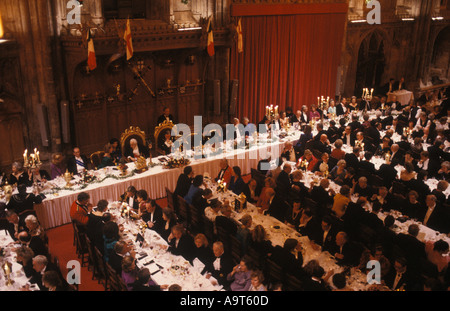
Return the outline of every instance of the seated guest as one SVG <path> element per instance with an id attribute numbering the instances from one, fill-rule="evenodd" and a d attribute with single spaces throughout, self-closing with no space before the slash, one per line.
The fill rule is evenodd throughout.
<path id="1" fill-rule="evenodd" d="M 437 173 L 436 178 L 439 180 L 445 180 L 450 181 L 450 163 L 449 161 L 445 161 L 441 163 L 441 166 Z"/>
<path id="2" fill-rule="evenodd" d="M 426 203 L 426 207 L 422 209 L 421 213 L 419 215 L 419 220 L 426 226 L 434 230 L 444 233 L 448 233 L 450 228 L 450 224 L 445 222 L 446 218 L 442 206 L 437 201 L 436 196 L 432 195 L 427 195 L 425 203 Z"/>
<path id="3" fill-rule="evenodd" d="M 367 274 L 369 272 L 368 270 L 367 263 L 372 260 L 380 263 L 381 273 L 380 277 L 382 282 L 385 277 L 389 272 L 391 268 L 391 264 L 389 260 L 385 255 L 382 245 L 377 244 L 371 249 L 365 249 L 362 253 L 359 266 L 358 267 L 362 272 Z"/>
<path id="4" fill-rule="evenodd" d="M 230 284 L 230 291 L 248 291 L 251 285 L 251 269 L 250 271 L 251 265 L 250 258 L 246 256 L 243 256 L 238 265 L 234 266 L 233 270 L 227 275 L 227 280 Z"/>
<path id="5" fill-rule="evenodd" d="M 227 276 L 232 270 L 234 265 L 232 260 L 225 252 L 223 244 L 221 241 L 216 241 L 213 245 L 214 258 L 210 261 L 204 264 L 206 265 L 205 269 L 209 272 L 206 276 L 208 278 L 213 277 L 217 280 L 218 284 L 219 284 L 225 287 L 225 289 L 229 289 L 229 283 L 227 280 Z"/>
<path id="6" fill-rule="evenodd" d="M 298 160 L 296 167 L 300 169 L 301 168 L 303 168 L 307 170 L 308 171 L 312 171 L 312 170 L 317 162 L 319 161 L 308 148 L 304 151 L 304 155 Z M 304 163 L 306 165 L 303 167 Z"/>
<path id="7" fill-rule="evenodd" d="M 449 251 L 449 244 L 443 240 L 439 240 L 434 242 L 429 241 L 425 243 L 425 250 L 427 257 L 428 261 L 436 266 L 438 271 L 438 275 L 443 275 L 448 268 L 450 259 L 447 255 Z"/>
<path id="8" fill-rule="evenodd" d="M 192 205 L 200 211 L 203 212 L 206 207 L 210 205 L 209 201 L 213 196 L 212 190 L 208 188 L 201 191 L 197 192 L 192 201 Z"/>
<path id="9" fill-rule="evenodd" d="M 332 218 L 326 215 L 318 225 L 318 228 L 316 228 L 314 233 L 310 236 L 311 242 L 311 246 L 315 249 L 320 249 L 320 246 L 322 251 L 329 251 L 335 248 L 335 237 L 337 233 L 336 224 L 334 224 Z"/>
<path id="10" fill-rule="evenodd" d="M 363 222 L 363 223 L 369 227 L 374 231 L 378 233 L 379 232 L 383 229 L 383 222 L 378 216 L 379 213 L 382 212 L 382 206 L 380 202 L 378 201 L 374 201 L 376 202 L 373 202 L 371 210 L 364 213 Z"/>
<path id="11" fill-rule="evenodd" d="M 304 152 L 306 147 L 306 143 L 312 139 L 313 139 L 312 129 L 310 125 L 306 125 L 304 129 L 303 128 L 303 133 L 301 134 L 299 139 L 294 147 L 295 150 L 297 154 L 297 158 L 303 155 Z"/>
<path id="12" fill-rule="evenodd" d="M 265 258 L 272 252 L 273 247 L 272 243 L 268 238 L 268 236 L 266 231 L 262 225 L 256 225 L 251 232 L 250 247 L 254 250 L 259 254 L 261 259 L 260 262 L 261 264 Z"/>
<path id="13" fill-rule="evenodd" d="M 160 291 L 169 287 L 167 284 L 161 285 L 156 285 L 154 281 L 151 279 L 151 275 L 149 269 L 147 268 L 143 268 L 141 269 L 140 269 L 137 275 L 137 280 L 133 283 L 132 287 L 132 291 Z"/>
<path id="14" fill-rule="evenodd" d="M 392 290 L 397 290 L 414 291 L 420 289 L 420 284 L 418 280 L 418 276 L 408 269 L 408 265 L 406 259 L 402 257 L 399 257 L 394 261 L 393 268 L 390 273 L 386 276 L 385 281 L 386 285 Z"/>
<path id="15" fill-rule="evenodd" d="M 347 233 L 342 231 L 336 234 L 336 245 L 334 255 L 337 261 L 337 264 L 343 266 L 354 266 L 358 265 L 359 261 L 360 255 L 357 250 L 355 245 L 350 242 Z"/>
<path id="16" fill-rule="evenodd" d="M 282 267 L 287 274 L 297 276 L 295 277 L 300 277 L 303 273 L 302 269 L 303 263 L 302 247 L 298 240 L 291 238 L 287 238 L 282 247 L 278 245 L 273 248 L 271 256 L 269 258 L 281 267 Z"/>
<path id="17" fill-rule="evenodd" d="M 332 276 L 332 283 L 334 286 L 333 292 L 334 291 L 353 291 L 352 289 L 347 286 L 347 282 L 345 274 L 341 273 L 337 273 Z"/>
<path id="18" fill-rule="evenodd" d="M 13 239 L 13 240 L 17 241 L 18 237 L 18 234 L 22 231 L 27 231 L 28 229 L 26 226 L 25 222 L 25 218 L 21 217 L 18 216 L 17 213 L 12 210 L 7 210 L 5 215 L 8 222 L 7 230 L 9 234 Z"/>
<path id="19" fill-rule="evenodd" d="M 377 156 L 383 157 L 386 155 L 384 154 L 390 153 L 391 149 L 391 142 L 390 138 L 386 137 L 385 136 L 382 140 L 382 142 L 378 147 L 375 152 L 376 157 Z"/>
<path id="20" fill-rule="evenodd" d="M 249 291 L 267 291 L 267 289 L 265 285 L 263 284 L 264 280 L 264 276 L 263 272 L 259 270 L 254 270 L 256 271 L 252 271 L 251 276 L 251 285 L 248 290 Z"/>
<path id="21" fill-rule="evenodd" d="M 346 160 L 347 167 L 351 167 L 358 171 L 359 167 L 359 163 L 361 158 L 362 158 L 361 153 L 361 148 L 356 146 L 354 147 L 353 148 L 353 152 L 351 153 L 347 153 L 344 158 L 345 162 Z"/>
<path id="22" fill-rule="evenodd" d="M 127 189 L 125 193 L 120 196 L 120 201 L 126 203 L 132 208 L 136 211 L 140 210 L 139 209 L 139 203 L 137 197 L 137 190 L 134 186 L 130 185 Z"/>
<path id="23" fill-rule="evenodd" d="M 264 204 L 265 209 L 269 208 L 268 207 L 268 203 L 267 205 L 268 199 L 268 198 L 266 194 L 266 190 L 270 188 L 273 189 L 277 188 L 276 187 L 276 181 L 271 177 L 266 177 L 264 181 L 264 186 L 261 190 L 259 198 L 256 204 L 257 207 L 262 207 Z"/>
<path id="24" fill-rule="evenodd" d="M 252 178 L 252 180 L 251 178 L 247 184 L 245 185 L 243 193 L 245 194 L 247 201 L 253 204 L 255 204 L 258 202 L 261 189 L 259 189 L 258 184 L 256 180 Z"/>
<path id="25" fill-rule="evenodd" d="M 349 125 L 345 127 L 345 131 L 343 132 L 341 140 L 342 140 L 345 145 L 350 147 L 355 145 L 355 139 L 356 139 L 355 135 L 352 131 L 352 129 L 350 125 Z"/>
<path id="26" fill-rule="evenodd" d="M 114 252 L 114 247 L 116 243 L 120 240 L 120 231 L 119 227 L 116 222 L 115 222 L 111 220 L 107 222 L 106 222 L 103 227 L 103 240 L 104 244 L 102 248 L 98 250 L 102 252 L 105 262 L 109 262 L 109 258 Z"/>
<path id="27" fill-rule="evenodd" d="M 200 188 L 204 183 L 203 179 L 203 175 L 196 175 L 193 180 L 188 192 L 184 198 L 188 204 L 192 204 L 192 202 L 194 198 L 200 191 L 201 194 L 202 189 Z"/>
<path id="28" fill-rule="evenodd" d="M 216 200 L 215 200 L 211 202 L 211 205 L 205 208 L 204 213 L 207 219 L 212 222 L 215 222 L 216 217 L 220 215 L 222 215 L 221 212 L 222 205 L 220 201 Z"/>
<path id="29" fill-rule="evenodd" d="M 194 261 L 197 257 L 197 259 L 204 264 L 205 264 L 214 260 L 214 254 L 212 250 L 209 246 L 209 242 L 207 238 L 204 234 L 200 233 L 198 233 L 194 238 L 195 248 L 192 257 Z"/>
<path id="30" fill-rule="evenodd" d="M 129 142 L 129 145 L 125 146 L 124 154 L 124 158 L 128 161 L 131 162 L 135 162 L 140 157 L 148 158 L 149 156 L 149 149 L 142 144 L 138 142 L 135 138 L 131 138 Z"/>
<path id="31" fill-rule="evenodd" d="M 313 120 L 316 121 L 320 119 L 321 117 L 321 116 L 318 110 L 317 109 L 316 105 L 312 104 L 314 105 L 311 105 L 311 111 L 309 113 L 309 120 Z"/>
<path id="32" fill-rule="evenodd" d="M 123 259 L 128 256 L 132 257 L 134 260 L 135 256 L 135 252 L 132 247 L 132 244 L 127 242 L 127 241 L 120 240 L 115 243 L 115 244 L 113 248 L 113 251 L 109 254 L 107 263 L 110 265 L 119 276 L 122 274 L 122 267 Z"/>
<path id="33" fill-rule="evenodd" d="M 318 141 L 322 138 L 322 135 L 326 135 L 327 133 L 327 132 L 324 128 L 323 124 L 320 122 L 316 124 L 317 133 L 314 137 L 313 140 L 317 142 Z M 328 137 L 327 138 L 328 140 Z"/>
<path id="34" fill-rule="evenodd" d="M 227 159 L 224 158 L 220 160 L 219 164 L 220 170 L 218 175 L 216 179 L 215 178 L 216 181 L 221 180 L 222 180 L 227 184 L 229 184 L 232 176 L 232 169 L 228 164 L 228 163 Z"/>
<path id="35" fill-rule="evenodd" d="M 290 205 L 289 208 L 285 218 L 285 224 L 292 228 L 296 230 L 299 227 L 300 221 L 302 215 L 303 207 L 302 209 L 300 200 L 294 200 L 291 207 Z"/>
<path id="36" fill-rule="evenodd" d="M 392 166 L 394 166 L 394 167 L 399 164 L 401 165 L 403 162 L 403 155 L 398 144 L 395 143 L 391 145 L 391 150 L 392 154 L 390 156 L 389 160 Z"/>
<path id="37" fill-rule="evenodd" d="M 50 180 L 51 180 L 51 178 L 49 174 L 46 170 L 40 169 L 38 168 L 40 167 L 37 167 L 30 169 L 28 173 L 29 179 L 28 185 L 31 185 L 35 183 L 44 183 Z"/>
<path id="38" fill-rule="evenodd" d="M 324 268 L 318 263 L 309 268 L 305 265 L 305 271 L 308 271 L 307 276 L 302 279 L 303 287 L 305 291 L 330 291 L 330 288 L 327 283 L 327 279 L 332 275 L 330 274 L 326 274 Z"/>
<path id="39" fill-rule="evenodd" d="M 89 194 L 85 192 L 80 192 L 77 197 L 77 200 L 72 203 L 70 210 L 70 216 L 73 222 L 74 221 L 77 225 L 82 226 L 86 226 L 89 220 L 89 216 L 88 215 L 91 211 L 93 207 L 93 205 L 89 202 L 90 198 Z"/>
<path id="40" fill-rule="evenodd" d="M 136 282 L 139 269 L 137 267 L 135 258 L 131 256 L 124 256 L 122 260 L 121 275 L 120 275 L 128 290 L 130 292 L 133 288 L 133 284 Z"/>
<path id="41" fill-rule="evenodd" d="M 411 179 L 415 179 L 417 174 L 414 169 L 414 168 L 413 164 L 409 162 L 405 162 L 404 167 L 404 168 L 400 173 L 400 180 L 406 182 L 410 181 Z"/>
<path id="42" fill-rule="evenodd" d="M 183 170 L 183 172 L 178 178 L 175 190 L 174 191 L 174 195 L 178 195 L 182 197 L 186 196 L 192 183 L 192 181 L 194 177 L 194 172 L 191 166 L 185 166 Z"/>
<path id="43" fill-rule="evenodd" d="M 27 188 L 26 184 L 21 184 L 17 186 L 18 194 L 13 194 L 10 199 L 6 206 L 7 209 L 15 212 L 19 215 L 26 211 L 29 212 L 34 212 L 34 205 L 42 203 L 42 196 L 37 194 L 37 196 L 32 193 L 27 193 Z"/>
<path id="44" fill-rule="evenodd" d="M 449 183 L 445 180 L 440 180 L 437 185 L 436 189 L 435 189 L 430 193 L 433 194 L 436 198 L 437 200 L 441 205 L 446 204 L 446 200 L 447 202 L 445 191 L 447 190 Z"/>
<path id="45" fill-rule="evenodd" d="M 313 236 L 314 236 L 316 228 L 318 227 L 318 217 L 315 216 L 310 208 L 306 208 L 302 210 L 302 213 L 297 230 L 300 234 L 304 236 L 308 236 L 311 240 Z"/>
<path id="46" fill-rule="evenodd" d="M 42 282 L 42 278 L 45 273 L 49 271 L 55 271 L 58 269 L 55 265 L 48 261 L 47 257 L 43 255 L 36 255 L 32 260 L 34 272 L 30 280 L 28 281 L 32 284 L 36 284 L 41 290 L 42 291 L 48 291 L 48 288 L 45 287 Z"/>
<path id="47" fill-rule="evenodd" d="M 247 253 L 249 242 L 250 244 L 250 236 L 251 234 L 250 229 L 252 225 L 252 216 L 248 214 L 246 214 L 239 220 L 240 224 L 238 227 L 236 233 L 236 238 L 241 242 L 242 252 L 243 254 Z"/>
<path id="48" fill-rule="evenodd" d="M 409 264 L 410 270 L 417 272 L 420 272 L 422 259 L 425 259 L 425 244 L 418 239 L 420 228 L 418 224 L 412 224 L 408 226 L 407 233 L 399 233 L 396 238 L 396 244 L 403 253 L 403 255 Z"/>
<path id="49" fill-rule="evenodd" d="M 51 179 L 54 179 L 64 174 L 65 172 L 64 162 L 64 158 L 62 154 L 60 153 L 54 153 L 56 154 L 52 154 L 51 167 L 50 165 L 51 173 Z"/>
<path id="50" fill-rule="evenodd" d="M 269 191 L 267 194 L 269 197 L 269 207 L 265 213 L 272 216 L 273 217 L 278 219 L 279 221 L 284 222 L 288 208 L 287 201 L 286 203 L 286 198 L 279 194 L 274 191 L 270 191 L 271 189 L 266 190 Z"/>
<path id="51" fill-rule="evenodd" d="M 345 155 L 345 151 L 341 150 L 343 143 L 342 139 L 337 139 L 334 144 L 335 145 L 335 149 L 333 149 L 330 155 L 330 157 L 335 158 L 333 159 L 339 160 L 343 159 Z"/>
<path id="52" fill-rule="evenodd" d="M 427 180 L 427 176 L 428 172 L 424 170 L 419 170 L 415 179 L 411 179 L 408 181 L 404 182 L 408 189 L 413 190 L 415 190 L 419 195 L 418 201 L 422 203 L 423 205 L 425 202 L 426 196 L 431 193 L 431 191 L 429 187 L 425 182 Z"/>
<path id="53" fill-rule="evenodd" d="M 217 228 L 221 227 L 227 234 L 235 236 L 237 232 L 238 228 L 238 223 L 231 217 L 232 213 L 231 205 L 227 204 L 223 204 L 221 207 L 221 215 L 217 215 L 215 219 L 215 227 Z"/>
<path id="54" fill-rule="evenodd" d="M 172 209 L 168 207 L 166 207 L 162 209 L 162 217 L 163 221 L 158 231 L 157 231 L 163 239 L 167 240 L 170 234 L 172 229 L 177 223 L 177 219 L 176 215 Z"/>
<path id="55" fill-rule="evenodd" d="M 195 248 L 195 244 L 193 239 L 191 235 L 187 233 L 183 225 L 179 224 L 172 227 L 172 232 L 168 238 L 169 246 L 168 251 L 175 255 L 183 256 L 186 260 L 191 261 L 193 258 L 193 251 Z"/>
<path id="56" fill-rule="evenodd" d="M 411 218 L 416 219 L 419 217 L 419 214 L 421 210 L 421 204 L 418 200 L 419 196 L 417 192 L 413 190 L 410 190 L 407 195 L 406 199 L 404 200 L 406 201 L 403 205 L 401 210 L 402 214 L 406 215 Z"/>
<path id="57" fill-rule="evenodd" d="M 153 230 L 157 232 L 161 232 L 162 228 L 165 224 L 163 218 L 163 211 L 161 207 L 157 204 L 155 200 L 151 199 L 150 199 L 143 205 L 145 205 L 145 209 L 146 210 L 141 213 L 141 219 L 146 223 L 148 228 Z"/>
<path id="58" fill-rule="evenodd" d="M 359 196 L 360 197 L 365 197 L 366 199 L 370 199 L 373 195 L 374 190 L 373 190 L 372 186 L 368 185 L 368 181 L 366 177 L 363 176 L 359 178 L 357 183 L 354 183 L 354 185 L 352 189 L 351 188 L 351 192 L 352 196 L 354 194 Z"/>
<path id="59" fill-rule="evenodd" d="M 33 251 L 35 255 L 41 255 L 48 256 L 48 238 L 45 232 L 41 227 L 36 216 L 32 215 L 28 215 L 25 219 L 25 223 L 30 237 L 29 246 Z"/>
<path id="60" fill-rule="evenodd" d="M 164 138 L 159 141 L 158 144 L 159 152 L 163 155 L 168 155 L 172 153 L 173 140 L 171 134 L 170 130 L 168 130 L 164 132 Z"/>
<path id="61" fill-rule="evenodd" d="M 232 169 L 232 174 L 228 188 L 230 190 L 237 195 L 239 195 L 243 192 L 244 192 L 245 187 L 245 183 L 242 178 L 241 171 L 240 167 L 236 166 L 235 165 Z"/>
<path id="62" fill-rule="evenodd" d="M 8 179 L 8 184 L 13 185 L 15 184 L 19 185 L 23 184 L 27 186 L 31 186 L 27 173 L 27 172 L 24 171 L 23 166 L 22 164 L 18 162 L 14 162 L 12 165 L 12 171 Z"/>
<path id="63" fill-rule="evenodd" d="M 330 184 L 329 179 L 325 178 L 320 180 L 319 184 L 315 186 L 311 185 L 310 190 L 310 195 L 311 199 L 317 202 L 317 216 L 322 217 L 330 211 L 329 207 L 331 207 L 333 203 L 333 198 L 335 194 L 334 190 L 332 189 L 327 190 Z"/>
<path id="64" fill-rule="evenodd" d="M 343 185 L 347 185 L 348 186 L 351 188 L 353 187 L 353 185 L 357 179 L 356 172 L 354 168 L 352 167 L 347 167 L 346 171 L 347 171 L 343 181 Z"/>
<path id="65" fill-rule="evenodd" d="M 74 175 L 76 175 L 80 174 L 84 172 L 88 169 L 89 162 L 87 157 L 85 155 L 81 154 L 80 148 L 76 147 L 73 150 L 73 155 L 67 159 L 67 170 Z"/>
<path id="66" fill-rule="evenodd" d="M 244 135 L 247 136 L 253 136 L 253 135 L 256 131 L 256 125 L 250 122 L 247 116 L 242 119 L 242 123 L 244 127 Z"/>
<path id="67" fill-rule="evenodd" d="M 375 165 L 371 162 L 373 155 L 373 153 L 369 151 L 366 151 L 364 154 L 364 160 L 360 161 L 359 165 L 359 169 L 363 171 L 369 175 L 365 175 L 366 177 L 370 177 L 369 176 L 376 173 Z"/>
<path id="68" fill-rule="evenodd" d="M 144 204 L 147 202 L 148 198 L 148 193 L 143 189 L 136 191 L 136 199 L 138 203 L 140 212 L 144 212 L 145 210 L 145 208 Z"/>
<path id="69" fill-rule="evenodd" d="M 290 162 L 296 162 L 297 160 L 296 153 L 293 147 L 293 146 L 292 142 L 287 142 L 285 145 L 283 150 L 281 154 L 281 158 L 283 158 Z"/>
<path id="70" fill-rule="evenodd" d="M 113 147 L 110 143 L 106 144 L 104 150 L 104 154 L 102 158 L 101 162 L 98 167 L 98 169 L 99 169 L 110 166 L 115 166 L 114 160 L 112 156 L 113 148 Z"/>
<path id="71" fill-rule="evenodd" d="M 99 225 L 99 223 L 103 221 L 103 216 L 106 212 L 108 208 L 108 201 L 103 199 L 98 201 L 97 206 L 92 210 L 90 214 L 88 214 L 89 219 L 87 224 L 86 227 L 86 233 L 92 243 L 95 240 L 97 231 L 96 231 Z"/>
<path id="72" fill-rule="evenodd" d="M 317 175 L 319 176 L 323 176 L 328 177 L 326 176 L 332 168 L 329 163 L 329 154 L 325 152 L 321 154 L 321 160 L 318 161 L 314 167 L 312 171 L 313 172 Z"/>
<path id="73" fill-rule="evenodd" d="M 393 195 L 388 191 L 387 187 L 382 186 L 378 188 L 378 192 L 377 194 L 375 189 L 373 190 L 374 192 L 371 198 L 368 198 L 370 201 L 379 203 L 382 210 L 386 212 L 388 212 L 392 209 L 396 209 L 401 207 L 399 207 L 395 206 Z"/>
<path id="74" fill-rule="evenodd" d="M 338 218 L 342 218 L 345 214 L 347 207 L 351 200 L 350 197 L 350 188 L 345 185 L 340 188 L 340 192 L 334 196 L 332 210 L 334 213 Z"/>
<path id="75" fill-rule="evenodd" d="M 22 267 L 26 277 L 29 278 L 34 274 L 33 263 L 33 257 L 35 256 L 33 251 L 30 247 L 23 245 L 15 249 L 15 251 L 17 255 L 16 260 Z"/>
<path id="76" fill-rule="evenodd" d="M 120 143 L 118 139 L 116 138 L 112 138 L 109 142 L 112 147 L 112 151 L 110 154 L 112 159 L 114 163 L 118 164 L 120 159 L 122 158 L 122 152 L 120 147 Z"/>
<path id="77" fill-rule="evenodd" d="M 336 165 L 331 171 L 329 177 L 332 180 L 337 184 L 342 186 L 347 173 L 346 166 L 346 161 L 342 159 L 338 161 Z"/>
<path id="78" fill-rule="evenodd" d="M 305 186 L 301 180 L 303 179 L 303 174 L 301 170 L 296 170 L 290 175 L 292 180 L 291 184 L 292 186 L 290 190 L 289 197 L 289 202 L 297 200 L 300 201 L 304 200 L 305 198 L 309 196 L 309 189 Z"/>
<path id="79" fill-rule="evenodd" d="M 290 189 L 291 189 L 291 183 L 290 174 L 292 170 L 292 168 L 290 164 L 289 163 L 285 163 L 282 170 L 278 176 L 276 180 L 277 187 L 276 190 L 278 194 L 283 196 L 286 198 L 288 197 Z"/>

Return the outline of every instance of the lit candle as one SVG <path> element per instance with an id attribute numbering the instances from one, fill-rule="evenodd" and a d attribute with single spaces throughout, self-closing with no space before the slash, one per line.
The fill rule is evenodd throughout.
<path id="1" fill-rule="evenodd" d="M 278 106 L 275 106 L 275 114 L 279 113 L 278 112 Z"/>
<path id="2" fill-rule="evenodd" d="M 38 150 L 36 154 L 37 158 L 37 162 L 40 163 L 39 151 Z"/>
<path id="3" fill-rule="evenodd" d="M 320 103 L 320 97 L 318 97 L 318 106 Z"/>
<path id="4" fill-rule="evenodd" d="M 373 94 L 374 89 L 372 87 L 371 92 L 371 97 Z"/>
<path id="5" fill-rule="evenodd" d="M 27 163 L 27 148 L 24 152 L 23 156 L 24 160 L 24 163 Z"/>

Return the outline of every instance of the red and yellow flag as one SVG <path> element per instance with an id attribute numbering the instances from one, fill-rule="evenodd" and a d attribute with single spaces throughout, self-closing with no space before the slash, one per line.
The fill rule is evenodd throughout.
<path id="1" fill-rule="evenodd" d="M 238 22 L 237 28 L 238 40 L 237 44 L 238 52 L 241 53 L 243 52 L 243 38 L 241 22 L 241 17 Z"/>
<path id="2" fill-rule="evenodd" d="M 91 37 L 90 33 L 90 29 L 88 29 L 87 34 L 88 52 L 88 58 L 87 62 L 88 64 L 89 70 L 93 70 L 97 67 L 96 58 L 93 40 Z"/>
<path id="3" fill-rule="evenodd" d="M 133 55 L 133 49 L 131 32 L 130 21 L 128 18 L 127 21 L 126 28 L 124 34 L 124 39 L 126 43 L 127 60 L 129 60 Z"/>
<path id="4" fill-rule="evenodd" d="M 207 51 L 210 56 L 212 56 L 215 54 L 214 47 L 213 33 L 212 29 L 211 22 L 212 17 L 210 17 L 208 23 L 207 30 L 208 36 L 207 47 Z"/>

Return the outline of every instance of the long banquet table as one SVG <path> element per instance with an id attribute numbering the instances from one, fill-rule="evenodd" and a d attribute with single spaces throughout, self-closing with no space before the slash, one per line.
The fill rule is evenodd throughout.
<path id="1" fill-rule="evenodd" d="M 118 169 L 106 168 L 92 172 L 100 182 L 94 182 L 85 187 L 73 187 L 73 189 L 64 189 L 66 183 L 62 177 L 50 181 L 59 191 L 44 191 L 46 198 L 43 202 L 35 207 L 39 219 L 43 228 L 47 229 L 70 223 L 70 206 L 76 199 L 78 194 L 83 191 L 89 193 L 91 202 L 95 205 L 100 200 L 116 201 L 126 190 L 128 186 L 132 185 L 137 189 L 145 189 L 151 199 L 166 198 L 166 187 L 173 192 L 178 178 L 184 168 L 174 168 L 168 169 L 164 168 L 158 157 L 151 160 L 155 165 L 142 173 L 133 173 L 135 167 L 133 163 L 129 163 L 128 175 L 122 178 Z M 196 174 L 203 174 L 207 172 L 212 176 L 216 176 L 220 170 L 219 162 L 225 156 L 230 166 L 240 166 L 243 175 L 251 173 L 251 168 L 255 168 L 260 160 L 267 157 L 272 151 L 279 156 L 286 142 L 297 140 L 300 132 L 291 131 L 287 137 L 271 143 L 255 145 L 247 149 L 228 149 L 226 153 L 199 159 L 193 159 L 190 164 Z"/>

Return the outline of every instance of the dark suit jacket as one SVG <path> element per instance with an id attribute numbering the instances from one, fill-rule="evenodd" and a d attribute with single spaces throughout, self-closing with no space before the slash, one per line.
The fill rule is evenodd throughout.
<path id="1" fill-rule="evenodd" d="M 331 253 L 334 256 L 336 253 L 344 255 L 344 259 L 340 259 L 336 258 L 336 261 L 338 265 L 345 266 L 355 266 L 359 264 L 360 258 L 360 254 L 356 245 L 351 242 L 346 242 L 342 247 L 342 251 L 339 246 L 335 246 Z"/>
<path id="2" fill-rule="evenodd" d="M 34 210 L 34 204 L 38 204 L 42 202 L 42 197 L 39 195 L 37 196 L 31 193 L 28 193 L 24 194 L 15 194 L 11 196 L 10 200 L 7 205 L 7 209 L 15 211 L 18 215 L 23 212 L 27 210 Z"/>
<path id="3" fill-rule="evenodd" d="M 180 255 L 184 257 L 186 260 L 191 261 L 193 258 L 195 246 L 194 240 L 191 235 L 187 234 L 183 234 L 178 243 L 178 246 L 176 246 L 176 240 L 174 237 L 169 243 L 169 250 L 172 254 L 176 255 Z"/>
<path id="4" fill-rule="evenodd" d="M 118 254 L 114 251 L 112 251 L 110 255 L 108 260 L 108 264 L 115 270 L 118 275 L 121 275 L 122 269 L 122 263 L 123 257 Z"/>
<path id="5" fill-rule="evenodd" d="M 371 162 L 364 160 L 363 160 L 359 162 L 359 169 L 364 170 L 371 174 L 375 174 L 376 172 L 375 165 Z M 366 177 L 368 177 L 367 175 Z"/>
<path id="6" fill-rule="evenodd" d="M 166 118 L 164 114 L 163 114 L 159 116 L 157 120 L 157 125 L 159 125 L 159 124 L 164 122 L 165 120 L 166 122 Z M 170 121 L 172 121 L 175 125 L 175 122 L 174 118 L 172 114 L 168 114 L 170 115 L 168 116 Z"/>
<path id="7" fill-rule="evenodd" d="M 426 225 L 428 227 L 434 230 L 444 233 L 448 233 L 449 231 L 450 225 L 446 221 L 446 216 L 447 216 L 443 209 L 442 205 L 438 202 L 436 202 L 436 205 L 433 212 L 431 214 Z M 419 213 L 419 220 L 423 223 L 428 209 L 426 205 L 425 205 Z"/>
<path id="8" fill-rule="evenodd" d="M 387 275 L 385 278 L 385 282 L 388 287 L 394 290 L 396 290 L 402 288 L 407 291 L 413 291 L 422 290 L 421 287 L 420 283 L 417 276 L 411 270 L 410 272 L 408 268 L 406 272 L 405 272 L 395 288 L 393 288 L 393 286 L 396 276 L 396 272 L 392 264 L 391 270 Z"/>
<path id="9" fill-rule="evenodd" d="M 225 252 L 223 255 L 219 257 L 220 259 L 220 269 L 216 270 L 214 267 L 214 262 L 217 258 L 216 257 L 212 258 L 209 262 L 205 263 L 205 270 L 209 272 L 219 283 L 220 284 L 227 288 L 229 284 L 227 280 L 227 276 L 233 269 L 234 265 L 232 259 Z"/>
<path id="10" fill-rule="evenodd" d="M 67 161 L 67 170 L 74 175 L 77 175 L 78 173 L 77 168 L 76 161 L 74 156 L 71 156 Z M 81 157 L 86 166 L 86 170 L 88 170 L 89 166 L 90 163 L 88 159 L 85 155 L 81 155 Z"/>
<path id="11" fill-rule="evenodd" d="M 425 244 L 417 239 L 417 238 L 408 234 L 400 233 L 396 237 L 395 242 L 398 247 L 402 250 L 404 256 L 407 261 L 410 268 L 416 271 L 418 271 L 420 264 L 420 259 L 426 258 L 425 249 Z"/>
<path id="12" fill-rule="evenodd" d="M 215 219 L 215 223 L 216 227 L 222 227 L 227 232 L 231 235 L 236 235 L 237 229 L 237 223 L 231 219 L 225 216 L 217 216 Z"/>
<path id="13" fill-rule="evenodd" d="M 282 196 L 286 198 L 288 197 L 290 188 L 291 188 L 291 182 L 289 174 L 283 170 L 279 173 L 279 174 L 276 181 L 277 186 L 276 189 L 277 193 Z"/>
<path id="14" fill-rule="evenodd" d="M 174 194 L 182 197 L 186 196 L 186 195 L 188 192 L 192 182 L 192 181 L 193 180 L 183 173 L 178 178 L 176 187 L 174 191 Z"/>
<path id="15" fill-rule="evenodd" d="M 151 229 L 158 232 L 164 224 L 164 221 L 162 217 L 163 214 L 162 209 L 161 207 L 157 205 L 153 213 L 153 220 L 154 224 L 153 228 L 149 228 Z M 144 212 L 142 216 L 142 221 L 143 219 L 146 223 L 147 222 L 151 220 L 151 214 L 147 212 Z"/>
<path id="16" fill-rule="evenodd" d="M 383 163 L 380 167 L 377 172 L 377 175 L 381 177 L 383 179 L 384 185 L 385 186 L 389 189 L 391 187 L 392 183 L 396 178 L 397 176 L 397 172 L 395 168 L 391 165 L 389 165 L 385 163 Z"/>
<path id="17" fill-rule="evenodd" d="M 283 272 L 299 277 L 302 273 L 303 257 L 300 251 L 297 258 L 289 251 L 282 247 L 277 245 L 273 249 L 270 258 L 272 260 L 280 266 L 285 271 Z"/>
<path id="18" fill-rule="evenodd" d="M 286 203 L 286 198 L 283 197 L 277 193 L 273 199 L 271 205 L 270 203 L 269 209 L 265 212 L 268 214 L 275 218 L 276 218 L 282 222 L 284 222 L 285 218 L 287 212 L 289 207 Z"/>
<path id="19" fill-rule="evenodd" d="M 38 285 L 41 291 L 48 291 L 48 288 L 44 287 L 42 283 L 42 276 L 41 272 L 37 272 L 34 270 L 33 269 L 33 273 L 29 282 L 32 284 L 34 284 Z M 51 262 L 48 262 L 47 266 L 45 268 L 44 273 L 50 271 L 57 271 L 57 267 Z"/>
<path id="20" fill-rule="evenodd" d="M 347 153 L 344 158 L 344 159 L 346 162 L 346 167 L 352 167 L 357 171 L 359 168 L 359 164 L 360 162 L 358 157 L 353 153 Z"/>

